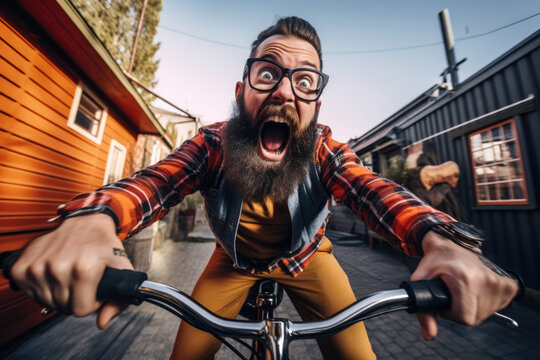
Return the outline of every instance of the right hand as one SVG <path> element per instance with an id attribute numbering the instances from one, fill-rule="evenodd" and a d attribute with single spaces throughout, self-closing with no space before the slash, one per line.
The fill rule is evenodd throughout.
<path id="1" fill-rule="evenodd" d="M 116 303 L 109 302 L 104 304 L 96 299 L 97 287 L 106 267 L 111 267 L 121 269 L 134 269 L 125 253 L 122 243 L 116 235 L 115 224 L 111 217 L 100 213 L 96 213 L 67 219 L 55 230 L 33 240 L 26 248 L 11 270 L 11 278 L 28 295 L 41 304 L 55 308 L 66 313 L 71 313 L 78 317 L 87 316 L 100 308 L 97 323 L 99 328 L 104 329 L 112 318 L 118 314 L 126 306 Z"/>

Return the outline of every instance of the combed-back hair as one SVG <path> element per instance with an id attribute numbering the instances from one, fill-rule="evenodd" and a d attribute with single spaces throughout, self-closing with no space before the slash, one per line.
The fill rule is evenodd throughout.
<path id="1" fill-rule="evenodd" d="M 293 16 L 280 18 L 275 24 L 264 30 L 259 34 L 256 40 L 252 43 L 250 57 L 254 57 L 256 50 L 261 43 L 268 38 L 275 35 L 289 35 L 297 37 L 308 42 L 313 45 L 318 55 L 322 72 L 322 52 L 320 40 L 314 27 L 310 23 L 305 20 L 295 16 Z"/>

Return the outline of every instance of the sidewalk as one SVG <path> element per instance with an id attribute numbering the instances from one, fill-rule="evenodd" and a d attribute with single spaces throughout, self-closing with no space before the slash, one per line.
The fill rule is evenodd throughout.
<path id="1" fill-rule="evenodd" d="M 439 334 L 435 340 L 428 342 L 421 339 L 419 326 L 414 316 L 405 312 L 394 313 L 367 320 L 366 325 L 375 352 L 381 360 L 398 359 L 540 359 L 540 315 L 521 308 L 508 310 L 522 326 L 518 329 L 512 329 L 492 319 L 474 329 L 441 319 Z M 79 319 L 58 317 L 53 324 L 18 342 L 16 348 L 0 354 L 0 358 L 11 359 L 168 359 L 173 345 L 179 320 L 165 311 L 150 304 L 144 304 L 137 307 L 130 307 L 116 320 L 115 326 L 105 332 L 96 331 L 94 318 Z M 335 255 L 350 278 L 351 285 L 358 297 L 377 291 L 394 288 L 403 280 L 408 278 L 410 273 L 401 256 L 395 252 L 383 249 L 374 251 L 361 244 L 353 246 L 334 245 Z M 189 293 L 203 269 L 215 246 L 213 242 L 180 242 L 166 241 L 161 248 L 155 251 L 149 278 L 156 281 L 163 282 Z M 316 341 L 294 341 L 290 347 L 291 359 L 322 359 Z M 276 317 L 287 317 L 293 320 L 300 320 L 289 299 L 285 299 L 276 313 Z M 219 360 L 236 359 L 235 355 L 223 346 L 217 356 Z"/>

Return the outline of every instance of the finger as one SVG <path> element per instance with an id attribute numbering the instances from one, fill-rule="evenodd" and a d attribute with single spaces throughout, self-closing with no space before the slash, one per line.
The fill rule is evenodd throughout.
<path id="1" fill-rule="evenodd" d="M 422 313 L 417 313 L 416 315 L 421 327 L 422 333 L 422 337 L 426 340 L 430 340 L 437 336 L 438 330 L 438 324 L 437 317 L 436 313 L 429 313 L 426 312 Z"/>
<path id="2" fill-rule="evenodd" d="M 21 284 L 21 288 L 39 304 L 46 306 L 54 307 L 55 306 L 52 293 L 44 273 L 44 267 L 37 265 L 33 265 L 26 270 L 26 281 Z"/>
<path id="3" fill-rule="evenodd" d="M 96 289 L 103 270 L 99 271 L 90 271 L 89 269 L 86 271 L 79 269 L 74 271 L 71 287 L 72 301 L 72 311 L 75 316 L 82 317 L 89 315 L 98 309 L 103 304 L 96 299 Z"/>
<path id="4" fill-rule="evenodd" d="M 127 305 L 114 302 L 106 302 L 101 308 L 98 315 L 97 320 L 97 325 L 100 330 L 105 329 L 113 318 L 115 317 L 123 310 L 127 307 Z"/>

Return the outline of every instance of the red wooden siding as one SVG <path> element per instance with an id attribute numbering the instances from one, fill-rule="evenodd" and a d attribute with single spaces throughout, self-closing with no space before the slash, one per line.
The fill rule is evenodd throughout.
<path id="1" fill-rule="evenodd" d="M 58 54 L 44 54 L 4 19 L 0 18 L 0 251 L 19 249 L 31 239 L 52 227 L 45 221 L 55 215 L 57 206 L 69 200 L 78 193 L 90 191 L 102 185 L 110 143 L 112 138 L 126 147 L 128 152 L 124 169 L 133 169 L 130 156 L 135 146 L 137 133 L 109 109 L 102 141 L 99 145 L 66 126 L 78 81 L 70 77 L 55 64 Z M 10 290 L 6 280 L 0 277 L 0 345 L 43 319 L 39 314 L 39 308 L 20 292 L 15 293 Z M 69 73 L 77 73 L 76 69 L 70 69 Z M 105 103 L 107 99 L 99 99 Z"/>

